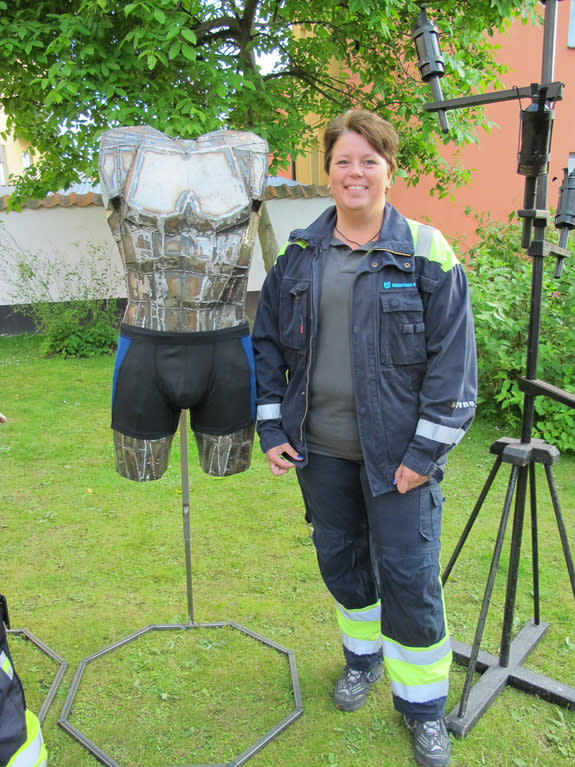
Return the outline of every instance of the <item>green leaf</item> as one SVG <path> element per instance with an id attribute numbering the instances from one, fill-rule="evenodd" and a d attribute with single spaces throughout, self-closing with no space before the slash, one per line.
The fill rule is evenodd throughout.
<path id="1" fill-rule="evenodd" d="M 196 49 L 191 46 L 184 43 L 181 47 L 182 53 L 187 60 L 191 61 L 195 61 L 197 57 Z"/>
<path id="2" fill-rule="evenodd" d="M 127 17 L 134 11 L 139 7 L 140 3 L 138 2 L 133 2 L 135 3 L 130 3 L 125 6 L 124 11 L 125 16 Z"/>
<path id="3" fill-rule="evenodd" d="M 181 49 L 181 45 L 179 40 L 175 40 L 170 47 L 168 55 L 169 59 L 172 60 L 176 58 L 180 53 Z"/>
<path id="4" fill-rule="evenodd" d="M 197 43 L 197 38 L 194 32 L 190 29 L 186 27 L 182 27 L 180 30 L 180 33 L 184 39 L 194 45 Z"/>

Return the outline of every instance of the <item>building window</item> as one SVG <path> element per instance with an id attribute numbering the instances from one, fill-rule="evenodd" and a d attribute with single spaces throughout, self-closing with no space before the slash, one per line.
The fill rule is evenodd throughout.
<path id="1" fill-rule="evenodd" d="M 24 169 L 26 169 L 30 167 L 32 163 L 32 159 L 30 151 L 26 150 L 22 155 L 22 165 Z"/>
<path id="2" fill-rule="evenodd" d="M 570 5 L 569 18 L 568 41 L 568 47 L 575 48 L 575 0 L 571 0 Z"/>
<path id="3" fill-rule="evenodd" d="M 8 171 L 6 161 L 6 156 L 5 147 L 2 145 L 0 145 L 0 185 L 6 185 L 8 177 Z"/>

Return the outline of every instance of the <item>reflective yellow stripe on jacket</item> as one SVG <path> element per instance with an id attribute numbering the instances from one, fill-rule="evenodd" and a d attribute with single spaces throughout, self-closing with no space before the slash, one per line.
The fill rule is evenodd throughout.
<path id="1" fill-rule="evenodd" d="M 7 767 L 46 767 L 47 763 L 47 751 L 42 736 L 40 723 L 37 717 L 28 710 L 26 710 L 27 740 L 9 761 Z"/>
<path id="2" fill-rule="evenodd" d="M 12 665 L 8 657 L 4 651 L 0 651 L 0 669 L 11 681 L 13 677 L 13 670 Z"/>

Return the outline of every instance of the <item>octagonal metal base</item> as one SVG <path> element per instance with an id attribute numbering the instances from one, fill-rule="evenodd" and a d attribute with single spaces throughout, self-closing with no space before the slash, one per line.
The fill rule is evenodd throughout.
<path id="1" fill-rule="evenodd" d="M 41 640 L 26 628 L 22 629 L 8 629 L 6 634 L 16 636 L 23 636 L 34 644 L 41 652 L 49 657 L 58 664 L 58 668 L 52 683 L 37 716 L 41 724 L 43 723 L 51 704 L 52 703 L 68 665 L 66 661 Z"/>
<path id="2" fill-rule="evenodd" d="M 213 629 L 228 627 L 237 630 L 286 656 L 288 660 L 295 705 L 294 709 L 277 724 L 231 761 L 226 763 L 194 764 L 179 765 L 178 767 L 240 767 L 298 718 L 302 715 L 303 709 L 294 655 L 292 651 L 236 623 L 228 621 L 224 622 L 177 624 L 152 624 L 97 652 L 80 661 L 59 719 L 57 724 L 93 754 L 95 758 L 108 767 L 120 767 L 120 765 L 70 722 L 69 716 L 85 670 L 88 664 L 120 648 L 152 631 L 161 631 L 199 629 Z"/>

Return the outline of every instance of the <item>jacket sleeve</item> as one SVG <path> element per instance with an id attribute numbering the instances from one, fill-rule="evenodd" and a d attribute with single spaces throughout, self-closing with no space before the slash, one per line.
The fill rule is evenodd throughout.
<path id="1" fill-rule="evenodd" d="M 443 468 L 447 454 L 462 438 L 472 422 L 476 407 L 477 385 L 476 349 L 473 317 L 466 274 L 440 232 L 435 231 L 435 246 L 441 255 L 432 266 L 435 271 L 433 280 L 424 280 L 424 305 L 427 354 L 427 366 L 420 392 L 419 418 L 415 434 L 403 459 L 405 465 L 420 474 L 440 480 L 443 476 Z"/>
<path id="2" fill-rule="evenodd" d="M 261 448 L 265 452 L 271 448 L 289 441 L 282 427 L 281 414 L 281 406 L 287 387 L 287 366 L 279 338 L 279 312 L 281 275 L 285 256 L 281 255 L 266 276 L 261 290 L 252 333 L 252 343 L 254 351 L 257 393 L 257 421 L 256 426 L 260 441 Z"/>

